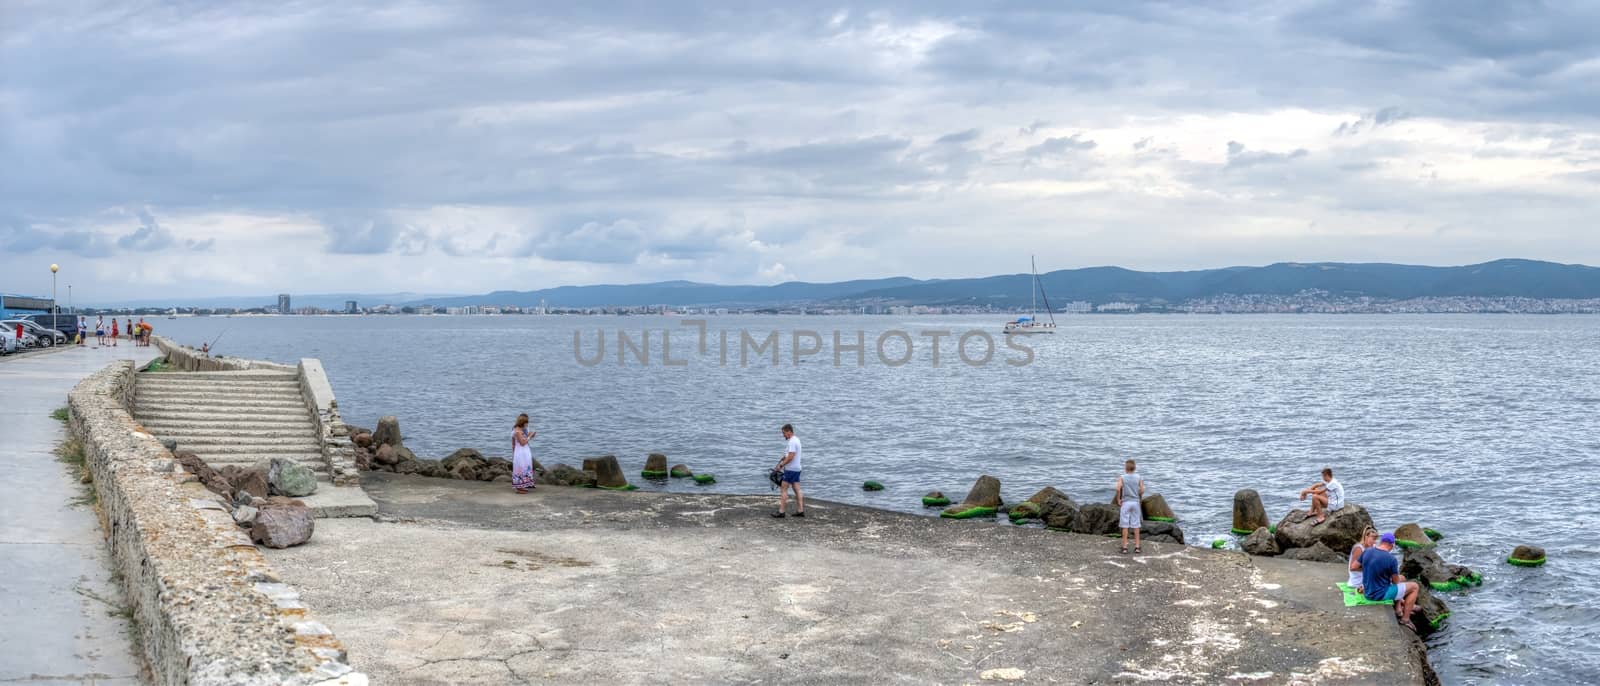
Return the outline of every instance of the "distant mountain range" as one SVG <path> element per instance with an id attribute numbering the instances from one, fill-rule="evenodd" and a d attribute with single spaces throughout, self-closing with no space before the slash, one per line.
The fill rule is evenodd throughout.
<path id="1" fill-rule="evenodd" d="M 1437 267 L 1376 263 L 1292 263 L 1178 272 L 1142 272 L 1116 267 L 1097 267 L 1054 271 L 1039 275 L 1044 289 L 1056 308 L 1069 301 L 1108 302 L 1173 302 L 1227 295 L 1290 295 L 1313 289 L 1340 296 L 1363 296 L 1398 300 L 1431 296 L 1526 297 L 1540 299 L 1600 299 L 1600 268 L 1529 260 L 1507 259 L 1467 266 Z M 694 306 L 758 307 L 804 304 L 992 305 L 999 308 L 1027 305 L 1032 291 L 1030 274 L 1014 274 L 965 279 L 919 280 L 905 277 L 825 283 L 791 282 L 768 286 L 724 285 L 674 281 L 629 285 L 566 286 L 532 291 L 498 291 L 482 295 L 421 298 L 406 303 L 440 306 L 493 305 L 563 308 L 666 305 L 675 307 Z"/>

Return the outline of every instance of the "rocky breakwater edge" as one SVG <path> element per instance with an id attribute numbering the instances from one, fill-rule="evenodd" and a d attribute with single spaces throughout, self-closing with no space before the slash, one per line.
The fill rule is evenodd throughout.
<path id="1" fill-rule="evenodd" d="M 249 469 L 223 476 L 192 457 L 177 455 L 134 420 L 129 410 L 135 382 L 132 362 L 119 361 L 83 380 L 69 395 L 69 426 L 73 437 L 82 444 L 109 549 L 131 607 L 138 646 L 156 681 L 164 684 L 361 686 L 368 678 L 351 667 L 342 643 L 307 611 L 297 592 L 282 582 L 237 521 L 236 494 L 248 493 L 257 512 L 250 530 L 265 518 L 263 537 L 293 536 L 302 525 L 309 537 L 309 524 L 298 516 L 303 507 L 271 497 L 272 477 Z M 279 473 L 280 483 L 293 476 Z"/>

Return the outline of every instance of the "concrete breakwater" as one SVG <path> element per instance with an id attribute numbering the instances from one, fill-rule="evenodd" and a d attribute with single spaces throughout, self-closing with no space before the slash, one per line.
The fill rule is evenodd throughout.
<path id="1" fill-rule="evenodd" d="M 122 360 L 85 379 L 68 395 L 71 434 L 81 442 L 98 499 L 103 528 L 135 620 L 140 648 L 156 681 L 163 684 L 263 685 L 268 684 L 364 684 L 367 678 L 347 665 L 345 649 L 331 631 L 311 616 L 295 590 L 282 583 L 251 541 L 240 532 L 227 510 L 174 461 L 174 455 L 132 417 L 129 410 L 135 391 L 134 366 Z"/>

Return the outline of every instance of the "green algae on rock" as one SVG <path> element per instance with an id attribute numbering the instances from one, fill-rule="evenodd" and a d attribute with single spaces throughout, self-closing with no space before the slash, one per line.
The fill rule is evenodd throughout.
<path id="1" fill-rule="evenodd" d="M 881 491 L 885 488 L 883 484 L 874 480 L 868 480 L 864 482 L 862 487 L 864 491 Z"/>

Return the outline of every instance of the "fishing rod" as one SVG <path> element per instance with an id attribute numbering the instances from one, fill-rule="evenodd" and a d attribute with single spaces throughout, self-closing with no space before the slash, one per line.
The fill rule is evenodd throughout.
<path id="1" fill-rule="evenodd" d="M 225 328 L 222 332 L 221 332 L 205 346 L 205 350 L 207 354 L 215 347 L 215 343 L 229 330 Z"/>

